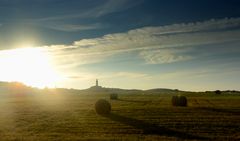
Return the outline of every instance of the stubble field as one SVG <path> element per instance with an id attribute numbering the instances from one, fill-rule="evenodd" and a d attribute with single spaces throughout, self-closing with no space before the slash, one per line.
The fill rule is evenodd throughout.
<path id="1" fill-rule="evenodd" d="M 171 104 L 171 98 L 174 94 L 125 94 L 119 95 L 119 100 L 110 100 L 108 94 L 68 94 L 52 93 L 50 94 L 38 94 L 26 95 L 22 94 L 8 95 L 1 95 L 0 104 L 0 140 L 89 140 L 166 140 L 240 140 L 240 96 L 233 95 L 193 94 L 184 93 L 181 95 L 186 95 L 188 99 L 188 107 L 173 107 Z M 97 115 L 94 109 L 94 104 L 99 99 L 106 99 L 112 104 L 112 111 L 110 115 L 104 116 Z"/>

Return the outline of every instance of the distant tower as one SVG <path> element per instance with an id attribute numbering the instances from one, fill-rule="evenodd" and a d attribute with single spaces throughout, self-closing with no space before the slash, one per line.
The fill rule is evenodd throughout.
<path id="1" fill-rule="evenodd" d="M 96 79 L 96 85 L 98 88 L 98 79 Z"/>

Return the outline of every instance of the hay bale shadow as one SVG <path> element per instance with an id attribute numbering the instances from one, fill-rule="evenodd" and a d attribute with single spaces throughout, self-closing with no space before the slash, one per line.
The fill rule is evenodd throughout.
<path id="1" fill-rule="evenodd" d="M 238 110 L 230 109 L 223 109 L 211 107 L 198 107 L 195 109 L 200 110 L 202 110 L 210 112 L 214 112 L 218 113 L 229 114 L 239 116 L 240 114 L 239 110 L 237 109 Z"/>
<path id="2" fill-rule="evenodd" d="M 137 100 L 132 100 L 120 99 L 116 99 L 119 101 L 128 102 L 139 103 L 148 104 L 146 103 L 151 103 L 153 101 L 147 101 L 145 100 L 146 101 L 141 100 L 143 101 Z"/>
<path id="3" fill-rule="evenodd" d="M 171 137 L 176 137 L 180 139 L 185 139 L 202 140 L 206 140 L 209 138 L 197 136 L 189 134 L 182 132 L 177 131 L 169 129 L 165 127 L 154 124 L 148 123 L 144 121 L 128 117 L 126 117 L 113 113 L 110 114 L 105 116 L 105 117 L 110 119 L 110 120 L 119 122 L 124 124 L 129 125 L 135 128 L 143 130 L 143 134 L 155 135 L 159 135 Z"/>

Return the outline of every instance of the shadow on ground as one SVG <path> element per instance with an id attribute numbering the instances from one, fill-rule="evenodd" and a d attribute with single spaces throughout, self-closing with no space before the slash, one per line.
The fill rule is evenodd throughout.
<path id="1" fill-rule="evenodd" d="M 111 120 L 119 122 L 124 124 L 129 125 L 133 127 L 138 129 L 142 129 L 143 130 L 143 134 L 158 135 L 166 136 L 171 137 L 175 137 L 180 139 L 184 139 L 201 140 L 208 140 L 208 138 L 198 136 L 189 134 L 182 132 L 177 131 L 166 128 L 165 127 L 154 124 L 151 124 L 144 121 L 127 117 L 122 116 L 114 113 L 112 113 L 108 115 L 105 115 L 105 117 L 110 119 Z"/>
<path id="2" fill-rule="evenodd" d="M 143 101 L 137 100 L 130 100 L 120 99 L 116 99 L 119 101 L 129 102 L 140 103 L 146 104 L 147 103 L 151 103 L 153 101 L 147 101 L 145 100 L 146 101 L 141 100 Z"/>
<path id="3" fill-rule="evenodd" d="M 240 115 L 239 109 L 234 110 L 232 109 L 223 109 L 211 107 L 199 107 L 195 109 L 201 110 L 213 112 L 221 113 L 235 115 Z"/>

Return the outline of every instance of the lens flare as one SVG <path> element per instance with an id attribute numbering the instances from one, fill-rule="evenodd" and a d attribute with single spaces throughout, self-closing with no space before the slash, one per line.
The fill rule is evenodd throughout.
<path id="1" fill-rule="evenodd" d="M 0 51 L 0 62 L 1 70 L 0 79 L 3 81 L 18 81 L 30 86 L 42 88 L 45 87 L 55 87 L 56 83 L 61 79 L 60 75 L 56 71 L 51 63 L 50 55 L 43 49 L 45 48 L 19 48 L 21 49 L 16 49 L 10 50 Z"/>

